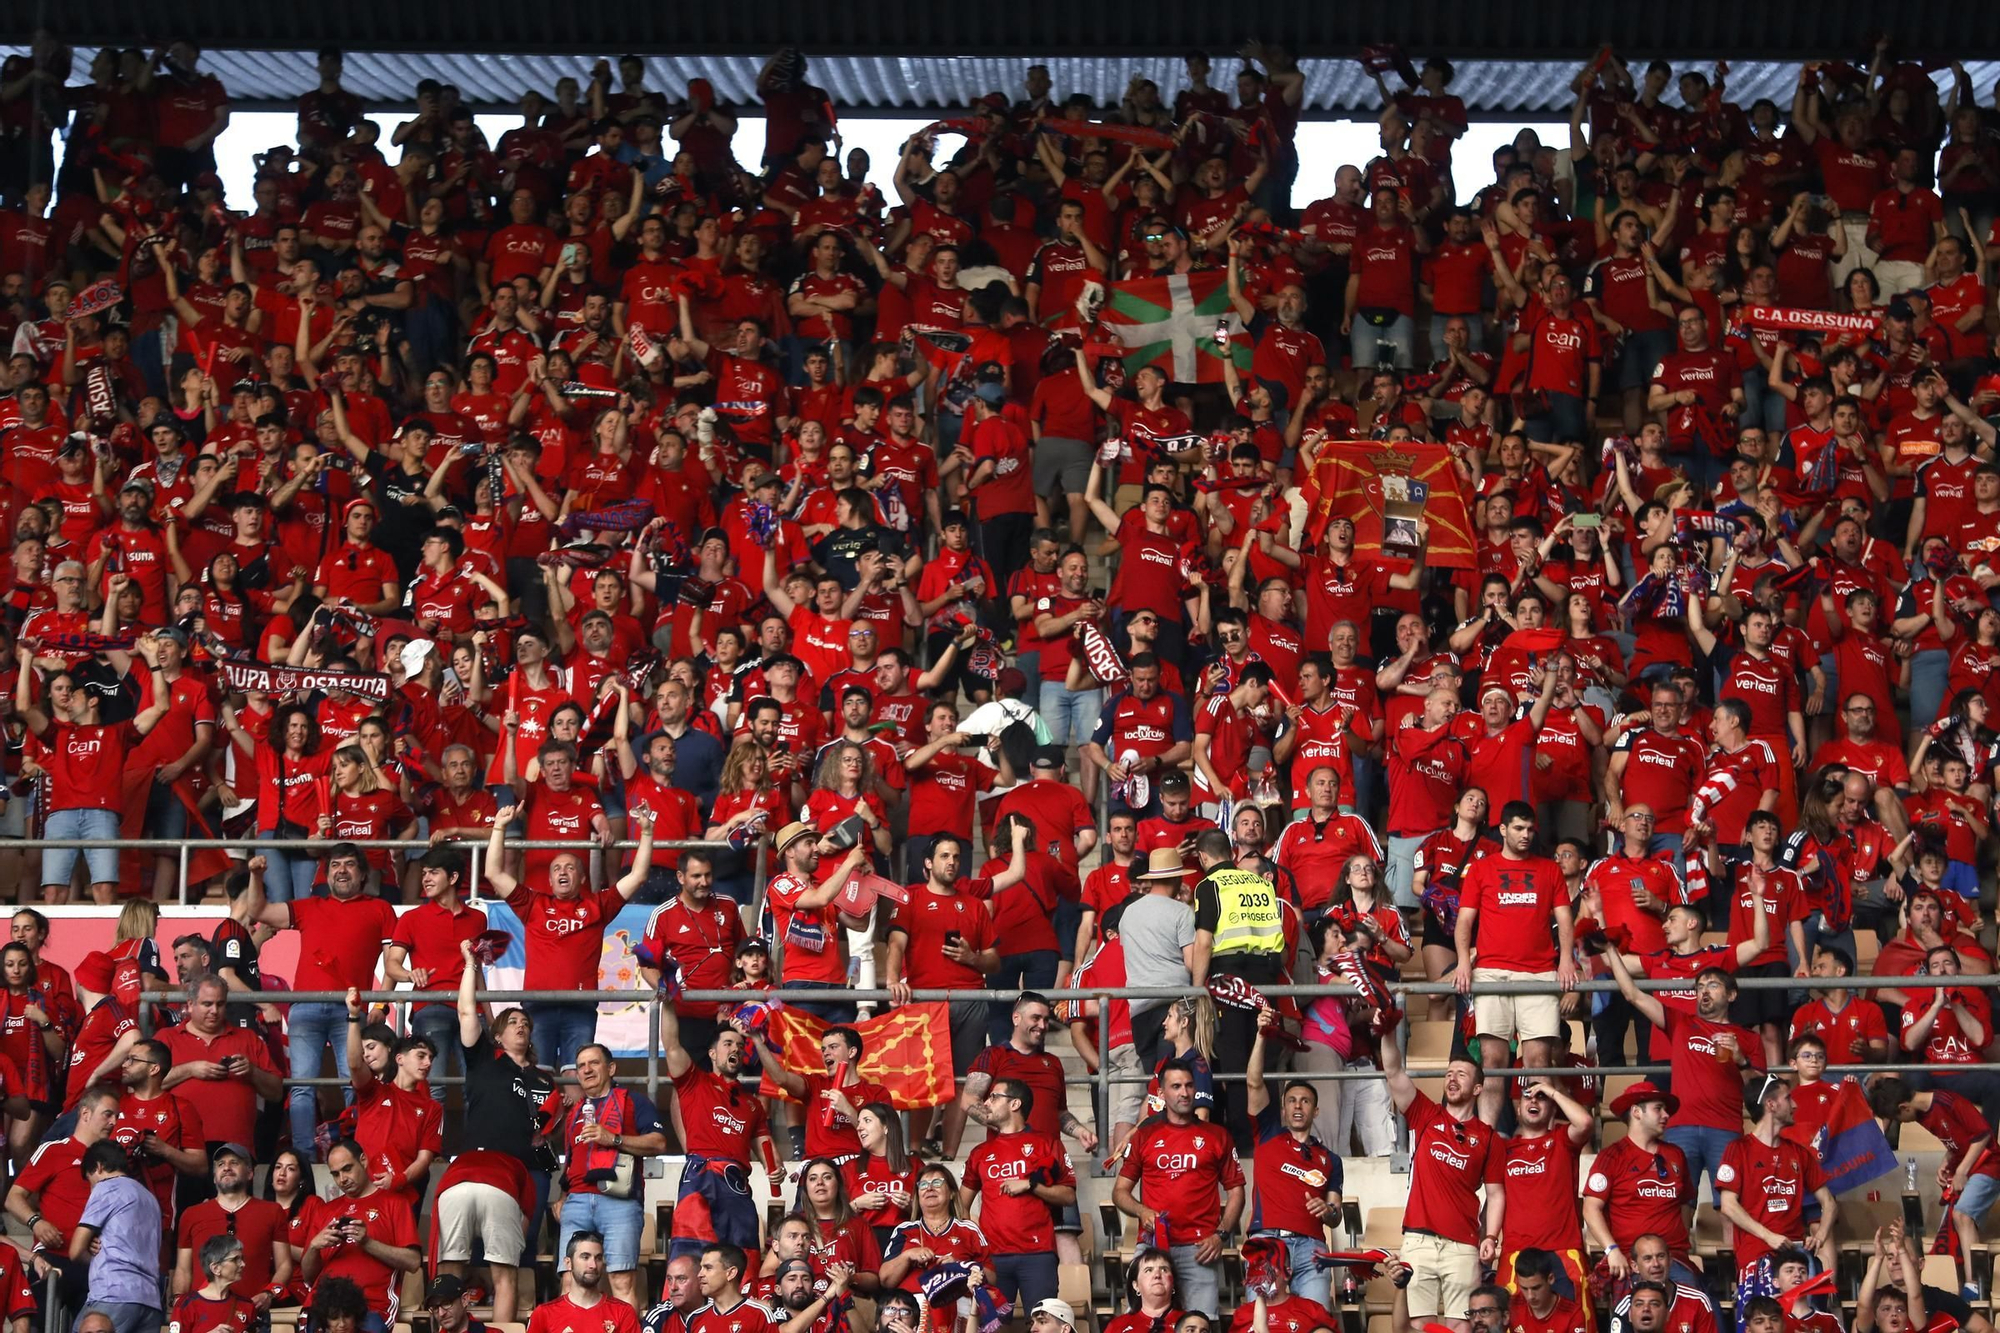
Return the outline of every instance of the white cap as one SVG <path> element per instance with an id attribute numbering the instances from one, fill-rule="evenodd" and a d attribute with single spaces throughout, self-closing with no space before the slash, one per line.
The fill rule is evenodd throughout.
<path id="1" fill-rule="evenodd" d="M 1076 1317 L 1072 1307 L 1065 1301 L 1055 1298 L 1046 1298 L 1035 1305 L 1029 1314 L 1044 1314 L 1071 1328 L 1076 1328 Z"/>
<path id="2" fill-rule="evenodd" d="M 425 659 L 435 646 L 430 639 L 419 639 L 407 640 L 401 652 L 401 659 L 404 672 L 406 678 L 414 677 L 421 671 Z"/>

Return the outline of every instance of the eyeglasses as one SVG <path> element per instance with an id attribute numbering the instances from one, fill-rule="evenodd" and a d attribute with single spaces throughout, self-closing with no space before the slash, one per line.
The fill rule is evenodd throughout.
<path id="1" fill-rule="evenodd" d="M 918 1192 L 939 1191 L 950 1188 L 947 1181 L 937 1178 L 932 1178 L 918 1182 Z"/>
<path id="2" fill-rule="evenodd" d="M 1499 1317 L 1502 1313 L 1498 1307 L 1490 1306 L 1469 1308 L 1465 1312 L 1467 1318 Z"/>

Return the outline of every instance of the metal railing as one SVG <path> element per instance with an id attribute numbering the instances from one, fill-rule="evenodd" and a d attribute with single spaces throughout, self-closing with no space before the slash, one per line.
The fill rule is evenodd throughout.
<path id="1" fill-rule="evenodd" d="M 139 838 L 131 839 L 45 839 L 0 841 L 0 851 L 82 850 L 113 849 L 175 855 L 179 861 L 177 904 L 184 907 L 198 905 L 189 901 L 191 854 L 201 850 L 241 851 L 247 859 L 265 851 L 306 852 L 323 857 L 334 845 L 344 842 L 363 850 L 424 851 L 440 846 L 468 852 L 467 897 L 477 899 L 482 881 L 481 862 L 489 846 L 488 840 L 455 839 L 437 843 L 424 839 L 250 838 L 186 839 Z M 629 838 L 608 843 L 592 840 L 508 839 L 503 844 L 506 850 L 551 850 L 572 852 L 588 858 L 610 851 L 630 852 L 638 848 L 637 840 Z M 669 851 L 733 851 L 727 842 L 693 839 L 655 841 L 654 853 Z M 760 842 L 756 854 L 761 885 L 767 847 Z"/>
<path id="2" fill-rule="evenodd" d="M 1051 1001 L 1097 1001 L 1098 1069 L 1091 1075 L 1099 1127 L 1109 1127 L 1114 1086 L 1149 1083 L 1150 1073 L 1114 1074 L 1109 1057 L 1112 1000 L 1170 1000 L 1208 994 L 1202 987 L 1127 987 L 1052 988 L 1038 992 Z M 483 1004 L 642 1004 L 648 1012 L 645 1076 L 623 1075 L 616 1081 L 643 1086 L 656 1101 L 661 1083 L 660 1009 L 666 998 L 657 990 L 636 988 L 589 991 L 478 990 L 474 997 Z M 1956 976 L 1846 977 L 1737 977 L 1739 990 L 1847 991 L 1856 1003 L 1874 1003 L 1861 993 L 1877 989 L 1932 990 L 1943 987 L 2000 991 L 2000 973 Z M 827 989 L 685 990 L 678 999 L 700 1003 L 737 1004 L 765 998 L 800 1003 L 897 1005 L 888 990 Z M 1888 1073 L 1951 1073 L 2000 1070 L 2000 1061 L 1941 1066 L 1930 1062 L 1827 1064 L 1823 1073 L 1830 1078 Z M 1013 1004 L 1020 990 L 912 990 L 910 1003 Z M 243 993 L 232 991 L 226 998 L 229 1004 L 346 1003 L 345 991 Z M 1664 1075 L 1671 1065 L 1642 1064 L 1621 1066 L 1548 1067 L 1551 1078 Z M 1266 997 L 1305 1000 L 1358 995 L 1355 986 L 1344 983 L 1260 986 Z M 369 990 L 360 993 L 363 1004 L 457 1003 L 458 991 Z M 1559 990 L 1553 983 L 1529 981 L 1474 982 L 1472 995 L 1546 995 Z M 1387 987 L 1398 996 L 1459 995 L 1452 983 L 1398 979 Z M 1297 1073 L 1311 1081 L 1365 1081 L 1385 1078 L 1379 1068 Z M 1686 979 L 1634 979 L 1642 992 L 1688 991 Z M 1572 989 L 1580 994 L 1617 993 L 1617 983 L 1607 979 L 1580 980 Z M 348 1086 L 347 1078 L 287 1079 L 300 1086 Z M 1482 1068 L 1486 1077 L 1522 1076 L 1521 1066 Z M 1427 1064 L 1409 1072 L 1416 1078 L 1439 1077 L 1443 1070 Z M 186 998 L 185 993 L 152 992 L 148 999 L 167 1003 Z M 1245 1074 L 1215 1072 L 1211 1078 L 1222 1083 L 1242 1082 Z M 446 1087 L 463 1083 L 461 1076 L 445 1076 L 431 1080 Z M 1787 1072 L 1791 1066 L 1775 1065 L 1772 1072 Z M 151 1014 L 141 1013 L 142 1028 Z"/>

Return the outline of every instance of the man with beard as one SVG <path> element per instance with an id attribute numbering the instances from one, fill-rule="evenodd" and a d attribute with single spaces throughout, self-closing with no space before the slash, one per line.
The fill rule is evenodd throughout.
<path id="1" fill-rule="evenodd" d="M 147 624 L 162 624 L 167 618 L 167 580 L 169 560 L 164 539 L 150 519 L 153 493 L 149 483 L 129 482 L 119 491 L 117 523 L 93 533 L 86 549 L 89 584 L 105 590 L 109 573 L 124 572 L 141 593 L 140 619 Z"/>
<path id="2" fill-rule="evenodd" d="M 695 990 L 721 990 L 729 988 L 735 949 L 744 937 L 738 905 L 732 899 L 715 897 L 712 853 L 690 852 L 683 861 L 678 894 L 651 913 L 638 953 L 642 974 L 649 985 L 658 986 L 663 968 L 670 963 L 678 968 L 681 987 Z M 724 1026 L 718 1022 L 719 1004 L 680 999 L 674 1007 L 682 1048 L 704 1069 L 712 1068 L 707 1052 Z"/>
<path id="3" fill-rule="evenodd" d="M 162 1217 L 171 1221 L 175 1214 L 176 1179 L 178 1175 L 200 1176 L 207 1159 L 205 1131 L 198 1111 L 184 1096 L 167 1090 L 163 1081 L 173 1064 L 172 1052 L 157 1038 L 137 1041 L 125 1057 L 118 1081 L 124 1090 L 113 1140 L 132 1151 L 136 1172 L 160 1204 Z"/>
<path id="4" fill-rule="evenodd" d="M 1496 1277 L 1504 1282 L 1518 1275 L 1520 1257 L 1538 1251 L 1548 1256 L 1552 1271 L 1545 1275 L 1547 1289 L 1582 1306 L 1588 1299 L 1584 1265 L 1584 1242 L 1576 1199 L 1581 1195 L 1580 1156 L 1594 1129 L 1594 1112 L 1570 1096 L 1556 1080 L 1539 1075 L 1520 1092 L 1516 1134 L 1506 1142 L 1502 1171 L 1510 1198 L 1501 1238 L 1502 1257 Z"/>
<path id="5" fill-rule="evenodd" d="M 824 1289 L 814 1275 L 810 1262 L 794 1258 L 781 1264 L 776 1277 L 774 1296 L 779 1308 L 775 1313 L 783 1315 L 782 1333 L 833 1333 L 844 1317 L 839 1303 L 846 1297 L 854 1270 L 852 1265 L 841 1263 L 828 1264 Z"/>
<path id="6" fill-rule="evenodd" d="M 339 1276 L 354 1281 L 366 1295 L 369 1311 L 391 1325 L 397 1320 L 401 1275 L 420 1271 L 421 1260 L 414 1218 L 407 1203 L 374 1183 L 365 1154 L 352 1140 L 341 1140 L 328 1149 L 325 1159 L 338 1191 L 331 1199 L 311 1198 L 291 1224 L 290 1242 L 302 1250 L 301 1275 L 312 1283 Z"/>
<path id="7" fill-rule="evenodd" d="M 1767 1074 L 1758 1079 L 1745 1099 L 1756 1118 L 1753 1127 L 1726 1150 L 1716 1174 L 1722 1186 L 1720 1211 L 1735 1227 L 1738 1268 L 1746 1269 L 1764 1255 L 1802 1243 L 1830 1272 L 1833 1258 L 1832 1234 L 1839 1207 L 1828 1187 L 1816 1150 L 1793 1141 L 1784 1134 L 1795 1122 L 1796 1113 L 1790 1085 L 1783 1077 Z M 1818 1217 L 1807 1227 L 1802 1208 L 1809 1195 L 1819 1201 Z"/>
<path id="8" fill-rule="evenodd" d="M 432 1279 L 426 1288 L 424 1300 L 434 1333 L 487 1333 L 487 1325 L 471 1317 L 470 1309 L 471 1299 L 462 1278 L 452 1274 L 444 1274 Z"/>
<path id="9" fill-rule="evenodd" d="M 1410 1327 L 1420 1331 L 1428 1321 L 1457 1319 L 1453 1312 L 1468 1308 L 1482 1265 L 1498 1259 L 1506 1205 L 1502 1141 L 1478 1114 L 1484 1081 L 1479 1064 L 1461 1056 L 1446 1065 L 1442 1105 L 1424 1094 L 1410 1077 L 1398 1038 L 1392 1030 L 1379 1043 L 1384 1077 L 1397 1113 L 1407 1118 L 1412 1136 L 1410 1205 L 1405 1209 L 1402 1257 L 1414 1270 L 1407 1288 Z"/>
<path id="10" fill-rule="evenodd" d="M 753 1145 L 768 1165 L 777 1161 L 762 1104 L 755 1091 L 738 1083 L 748 1042 L 741 1029 L 703 1024 L 710 1038 L 703 1052 L 707 1069 L 699 1068 L 685 1046 L 678 1004 L 661 1005 L 660 1046 L 677 1095 L 673 1110 L 678 1137 L 686 1146 L 688 1161 L 682 1174 L 670 1252 L 673 1259 L 700 1253 L 707 1237 L 695 1234 L 705 1212 L 713 1237 L 731 1245 L 757 1245 L 760 1230 L 747 1179 Z M 689 978 L 689 985 L 698 988 L 705 984 Z"/>
<path id="11" fill-rule="evenodd" d="M 277 1243 L 284 1238 L 290 1220 L 281 1206 L 270 1200 L 251 1197 L 254 1160 L 244 1145 L 225 1142 L 214 1151 L 211 1176 L 216 1196 L 184 1211 L 177 1226 L 178 1255 L 172 1289 L 176 1296 L 194 1289 L 194 1258 L 212 1237 L 228 1234 L 243 1242 L 245 1265 L 231 1291 L 252 1303 L 260 1315 L 270 1307 L 275 1296 L 289 1284 L 293 1269 L 290 1245 Z"/>
<path id="12" fill-rule="evenodd" d="M 536 1307 L 528 1323 L 528 1333 L 561 1333 L 574 1328 L 602 1328 L 605 1333 L 640 1333 L 637 1313 L 631 1305 L 604 1292 L 605 1266 L 604 1239 L 598 1232 L 583 1230 L 572 1234 L 565 1248 L 569 1288 L 559 1297 Z"/>
<path id="13" fill-rule="evenodd" d="M 349 502 L 342 517 L 344 542 L 324 556 L 314 577 L 314 594 L 320 601 L 344 600 L 366 615 L 385 616 L 396 610 L 402 603 L 402 580 L 391 557 L 369 540 L 379 516 L 375 502 L 364 498 Z"/>
<path id="14" fill-rule="evenodd" d="M 642 738 L 636 751 L 644 756 L 643 775 L 633 746 L 613 745 L 624 784 L 627 808 L 649 810 L 654 823 L 656 839 L 663 842 L 701 838 L 703 826 L 695 796 L 673 783 L 678 748 L 672 736 L 656 731 Z M 660 851 L 637 900 L 643 903 L 661 903 L 676 891 L 684 854 L 677 850 Z M 631 696 L 621 679 L 614 686 L 624 697 L 613 707 L 625 707 Z"/>

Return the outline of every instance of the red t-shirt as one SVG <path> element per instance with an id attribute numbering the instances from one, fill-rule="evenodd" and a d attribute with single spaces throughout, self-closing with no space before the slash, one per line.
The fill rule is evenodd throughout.
<path id="1" fill-rule="evenodd" d="M 1051 1251 L 1054 1242 L 1053 1221 L 1049 1206 L 1031 1192 L 1013 1197 L 1002 1192 L 1002 1186 L 1010 1179 L 1025 1179 L 1050 1187 L 1075 1184 L 1074 1170 L 1059 1139 L 1028 1129 L 1020 1132 L 992 1135 L 972 1151 L 967 1161 L 964 1180 L 980 1192 L 979 1227 L 994 1254 L 1026 1254 Z"/>
<path id="2" fill-rule="evenodd" d="M 1682 1201 L 1694 1198 L 1695 1190 L 1682 1149 L 1663 1141 L 1644 1151 L 1626 1137 L 1609 1144 L 1594 1160 L 1581 1197 L 1605 1200 L 1608 1224 L 1614 1239 L 1628 1255 L 1639 1237 L 1652 1232 L 1665 1238 L 1673 1255 L 1685 1258 L 1690 1248 L 1689 1234 L 1681 1213 Z"/>
<path id="3" fill-rule="evenodd" d="M 1682 1103 L 1674 1118 L 1674 1123 L 1739 1132 L 1743 1121 L 1742 1076 L 1733 1059 L 1717 1060 L 1715 1037 L 1723 1033 L 1735 1034 L 1738 1051 L 1754 1070 L 1766 1067 L 1762 1040 L 1751 1031 L 1733 1023 L 1715 1023 L 1703 1018 L 1667 1011 L 1666 1038 L 1672 1050 L 1673 1088 Z"/>
<path id="4" fill-rule="evenodd" d="M 1769 943 L 1746 966 L 1762 966 L 1784 963 L 1787 959 L 1786 932 L 1790 923 L 1805 920 L 1810 911 L 1806 895 L 1797 873 L 1777 866 L 1765 871 L 1764 891 L 1765 912 L 1769 922 Z M 1753 938 L 1755 923 L 1748 879 L 1750 863 L 1741 863 L 1735 869 L 1736 888 L 1730 907 L 1727 944 L 1732 948 Z"/>
<path id="5" fill-rule="evenodd" d="M 855 1123 L 848 1113 L 833 1106 L 831 1094 L 833 1085 L 830 1075 L 823 1074 L 805 1074 L 806 1151 L 808 1157 L 839 1157 L 862 1152 Z M 868 1103 L 891 1101 L 889 1090 L 879 1085 L 860 1079 L 840 1087 L 840 1094 L 857 1112 Z M 830 1123 L 822 1123 L 822 1113 L 828 1111 Z"/>
<path id="6" fill-rule="evenodd" d="M 1744 1210 L 1761 1225 L 1795 1242 L 1804 1240 L 1803 1202 L 1827 1183 L 1816 1152 L 1782 1137 L 1775 1146 L 1768 1146 L 1747 1133 L 1728 1146 L 1714 1174 L 1716 1186 L 1725 1193 L 1735 1193 Z M 1753 1233 L 1739 1227 L 1736 1232 L 1736 1257 L 1743 1268 L 1753 1263 L 1773 1248 Z"/>
<path id="7" fill-rule="evenodd" d="M 891 910 L 889 932 L 905 935 L 904 980 L 915 989 L 982 988 L 984 975 L 968 964 L 951 961 L 942 954 L 946 933 L 957 932 L 966 950 L 977 953 L 995 944 L 993 917 L 982 897 L 990 896 L 990 891 L 977 897 L 964 892 L 940 894 L 924 883 L 909 886 L 909 902 L 895 905 Z"/>
<path id="8" fill-rule="evenodd" d="M 505 901 L 520 918 L 524 927 L 526 961 L 523 984 L 527 990 L 597 990 L 604 931 L 626 901 L 615 888 L 593 892 L 585 889 L 574 898 L 559 900 L 550 892 L 530 888 L 523 882 Z"/>
<path id="9" fill-rule="evenodd" d="M 1568 902 L 1565 880 L 1555 861 L 1538 856 L 1514 860 L 1503 853 L 1478 860 L 1466 873 L 1460 899 L 1460 910 L 1479 909 L 1475 936 L 1476 966 L 1527 972 L 1550 972 L 1557 967 L 1557 951 L 1552 927 L 1554 907 Z"/>
<path id="10" fill-rule="evenodd" d="M 753 1145 L 769 1133 L 766 1112 L 754 1090 L 694 1066 L 672 1082 L 680 1105 L 682 1126 L 689 1154 L 734 1163 L 748 1170 Z"/>
<path id="11" fill-rule="evenodd" d="M 283 1208 L 273 1201 L 251 1198 L 233 1212 L 224 1209 L 219 1200 L 211 1199 L 194 1206 L 181 1215 L 177 1231 L 177 1245 L 198 1257 L 203 1244 L 215 1235 L 232 1234 L 243 1243 L 245 1255 L 244 1274 L 230 1289 L 237 1296 L 249 1299 L 269 1285 L 273 1275 L 273 1243 L 285 1238 L 291 1221 Z"/>
<path id="12" fill-rule="evenodd" d="M 1788 1034 L 1788 1044 L 1808 1034 L 1816 1035 L 1826 1044 L 1830 1059 L 1836 1063 L 1865 1063 L 1867 1046 L 1870 1040 L 1888 1041 L 1888 1031 L 1881 1007 L 1875 1003 L 1851 997 L 1838 1013 L 1831 1012 L 1823 999 L 1815 999 L 1794 1011 Z"/>
<path id="13" fill-rule="evenodd" d="M 1420 1091 L 1407 1109 L 1406 1118 L 1412 1137 L 1412 1179 L 1404 1219 L 1405 1229 L 1475 1246 L 1481 1237 L 1479 1190 L 1485 1185 L 1504 1184 L 1502 1142 L 1491 1126 L 1475 1118 L 1461 1121 Z"/>
<path id="14" fill-rule="evenodd" d="M 456 990 L 463 976 L 463 959 L 457 945 L 462 941 L 471 941 L 487 929 L 486 913 L 461 902 L 458 911 L 452 912 L 435 901 L 427 901 L 398 916 L 390 943 L 405 948 L 405 967 L 426 969 L 430 977 L 425 990 Z"/>
<path id="15" fill-rule="evenodd" d="M 782 982 L 806 981 L 826 986 L 845 985 L 847 978 L 845 956 L 837 910 L 830 904 L 816 909 L 800 909 L 798 900 L 816 887 L 787 872 L 772 877 L 767 885 L 766 900 L 772 912 L 776 930 L 785 941 Z M 817 953 L 806 945 L 816 932 L 820 949 Z"/>
<path id="16" fill-rule="evenodd" d="M 360 1198 L 308 1199 L 291 1225 L 288 1241 L 302 1252 L 316 1235 L 336 1219 L 358 1219 L 364 1223 L 367 1238 L 392 1247 L 415 1249 L 419 1243 L 412 1209 L 401 1195 L 377 1189 Z M 344 1240 L 322 1251 L 324 1262 L 316 1282 L 331 1277 L 346 1277 L 360 1286 L 370 1310 L 392 1325 L 396 1321 L 400 1307 L 401 1274 L 364 1251 L 359 1243 Z"/>
<path id="17" fill-rule="evenodd" d="M 569 1296 L 560 1296 L 535 1308 L 528 1323 L 528 1333 L 571 1333 L 582 1330 L 600 1330 L 604 1333 L 639 1333 L 640 1325 L 637 1313 L 631 1305 L 614 1297 L 606 1295 L 590 1306 L 577 1305 Z M 761 1314 L 763 1322 L 753 1329 L 748 1319 L 737 1333 L 766 1333 L 774 1326 L 768 1311 L 752 1302 L 747 1302 L 730 1316 Z M 756 1306 L 753 1311 L 744 1306 Z"/>
<path id="18" fill-rule="evenodd" d="M 1122 1177 L 1137 1184 L 1144 1205 L 1166 1216 L 1168 1234 L 1162 1245 L 1195 1245 L 1216 1230 L 1222 1207 L 1222 1194 L 1245 1186 L 1228 1131 L 1202 1121 L 1178 1125 L 1162 1117 L 1137 1130 L 1119 1171 Z"/>
<path id="19" fill-rule="evenodd" d="M 342 899 L 328 896 L 299 899 L 288 904 L 291 928 L 299 932 L 299 963 L 293 989 L 313 991 L 344 991 L 351 988 L 371 989 L 384 942 L 394 936 L 397 925 L 395 909 L 381 899 L 367 896 Z"/>
<path id="20" fill-rule="evenodd" d="M 1508 1200 L 1501 1243 L 1504 1253 L 1515 1254 L 1526 1248 L 1542 1248 L 1558 1253 L 1583 1250 L 1581 1221 L 1577 1200 L 1581 1194 L 1580 1163 L 1581 1148 L 1571 1140 L 1567 1122 L 1559 1120 L 1547 1131 L 1538 1135 L 1518 1134 L 1504 1142 L 1502 1172 Z"/>

